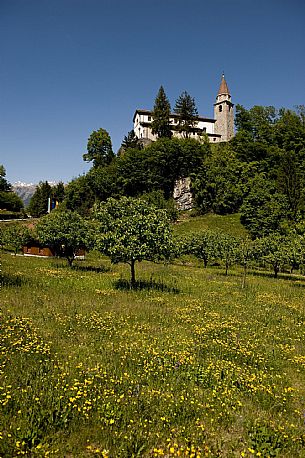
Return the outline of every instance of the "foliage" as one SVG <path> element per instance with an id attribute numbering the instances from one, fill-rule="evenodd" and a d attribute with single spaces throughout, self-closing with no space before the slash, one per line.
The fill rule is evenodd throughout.
<path id="1" fill-rule="evenodd" d="M 23 203 L 19 196 L 15 193 L 11 191 L 0 191 L 0 208 L 8 210 L 8 211 L 19 212 L 23 209 Z"/>
<path id="2" fill-rule="evenodd" d="M 251 234 L 253 238 L 261 237 L 280 230 L 282 221 L 288 216 L 288 203 L 285 196 L 277 191 L 275 184 L 267 180 L 265 174 L 261 174 L 256 176 L 250 183 L 250 190 L 242 205 L 240 210 L 241 214 L 241 221 Z"/>
<path id="3" fill-rule="evenodd" d="M 12 249 L 15 255 L 19 252 L 22 248 L 31 238 L 31 234 L 29 230 L 26 226 L 19 224 L 14 223 L 14 224 L 7 225 L 3 231 L 2 240 L 3 245 L 5 245 L 8 249 Z"/>
<path id="4" fill-rule="evenodd" d="M 151 124 L 152 134 L 156 134 L 158 138 L 172 138 L 172 133 L 170 123 L 170 119 L 171 109 L 169 101 L 165 93 L 163 86 L 161 86 L 156 97 L 154 107 L 152 113 L 153 120 Z"/>
<path id="5" fill-rule="evenodd" d="M 183 244 L 182 252 L 188 254 L 192 254 L 199 259 L 203 261 L 205 269 L 207 267 L 209 262 L 214 261 L 219 258 L 220 253 L 219 238 L 219 232 L 208 230 L 189 237 L 184 239 Z"/>
<path id="6" fill-rule="evenodd" d="M 95 201 L 95 195 L 91 184 L 90 175 L 88 174 L 86 175 L 82 175 L 74 179 L 66 186 L 65 191 L 65 198 L 63 204 L 63 208 L 72 211 L 76 211 L 80 214 L 84 216 L 88 214 Z"/>
<path id="7" fill-rule="evenodd" d="M 177 98 L 175 106 L 174 111 L 178 116 L 178 124 L 177 129 L 182 133 L 185 138 L 188 138 L 197 121 L 198 117 L 198 112 L 196 106 L 195 100 L 185 91 Z"/>
<path id="8" fill-rule="evenodd" d="M 257 246 L 260 253 L 261 259 L 272 266 L 274 273 L 274 277 L 276 278 L 281 268 L 283 268 L 289 261 L 289 259 L 286 242 L 285 238 L 279 234 L 271 234 L 268 236 L 264 237 L 257 241 Z"/>
<path id="9" fill-rule="evenodd" d="M 27 209 L 31 216 L 35 217 L 39 217 L 47 214 L 48 210 L 48 199 L 51 198 L 52 192 L 52 188 L 46 180 L 45 182 L 40 182 L 36 188 L 35 192 L 32 197 L 30 201 L 29 205 Z"/>
<path id="10" fill-rule="evenodd" d="M 52 189 L 52 197 L 59 203 L 60 203 L 64 200 L 65 196 L 65 187 L 63 182 L 61 180 L 60 182 L 53 186 Z"/>
<path id="11" fill-rule="evenodd" d="M 251 166 L 240 161 L 236 157 L 233 151 L 226 145 L 220 145 L 212 148 L 212 154 L 206 156 L 202 165 L 192 176 L 192 188 L 195 200 L 196 206 L 201 213 L 214 212 L 218 214 L 225 214 L 237 212 L 242 204 L 251 172 Z"/>
<path id="12" fill-rule="evenodd" d="M 280 154 L 280 159 L 277 171 L 277 188 L 286 196 L 289 212 L 289 216 L 291 220 L 296 221 L 298 216 L 300 213 L 304 214 L 304 207 L 305 189 L 304 185 L 305 181 L 305 149 L 303 156 L 297 155 L 296 151 L 288 151 L 282 150 Z"/>
<path id="13" fill-rule="evenodd" d="M 250 263 L 252 261 L 255 259 L 258 259 L 259 255 L 257 247 L 254 241 L 248 236 L 247 236 L 240 239 L 238 244 L 237 251 L 237 260 L 243 268 L 243 279 L 242 288 L 245 288 L 246 284 L 246 280 L 247 270 Z"/>
<path id="14" fill-rule="evenodd" d="M 110 136 L 106 130 L 101 128 L 97 131 L 93 131 L 90 136 L 88 140 L 87 147 L 87 153 L 83 154 L 83 159 L 87 162 L 93 162 L 94 167 L 107 165 L 111 162 L 114 157 L 114 154 L 112 148 L 112 144 Z"/>
<path id="15" fill-rule="evenodd" d="M 5 177 L 6 177 L 6 172 L 4 166 L 0 164 L 0 209 L 4 209 L 8 211 L 18 212 L 23 209 L 23 203 L 17 194 L 12 191 L 12 187 Z"/>
<path id="16" fill-rule="evenodd" d="M 228 271 L 229 267 L 233 265 L 238 260 L 239 250 L 238 252 L 239 244 L 238 239 L 228 234 L 224 233 L 219 236 L 219 255 L 220 259 L 224 262 L 225 266 L 225 275 L 228 275 Z"/>
<path id="17" fill-rule="evenodd" d="M 157 208 L 166 210 L 168 217 L 171 222 L 175 222 L 177 220 L 178 216 L 178 212 L 175 200 L 173 198 L 165 199 L 164 194 L 165 193 L 160 190 L 156 190 L 149 193 L 146 193 L 142 194 L 141 198 L 149 205 L 155 206 Z"/>
<path id="18" fill-rule="evenodd" d="M 103 253 L 110 257 L 113 263 L 123 262 L 129 264 L 131 269 L 131 286 L 135 287 L 135 263 L 145 260 L 155 261 L 162 260 L 164 261 L 170 258 L 172 250 L 172 243 L 170 226 L 166 211 L 158 209 L 150 205 L 142 199 L 135 200 L 135 199 L 124 197 L 118 200 L 111 198 L 104 203 L 97 204 L 94 209 L 94 217 L 100 223 L 97 229 L 96 244 L 96 248 Z"/>
<path id="19" fill-rule="evenodd" d="M 3 165 L 0 164 L 0 192 L 6 191 L 10 191 L 11 190 L 11 186 L 10 184 L 5 177 L 6 177 L 6 171 Z"/>
<path id="20" fill-rule="evenodd" d="M 141 194 L 158 190 L 163 191 L 165 198 L 169 199 L 173 194 L 174 185 L 176 180 L 181 177 L 186 177 L 200 166 L 205 156 L 210 150 L 210 145 L 207 143 L 200 143 L 194 139 L 162 138 L 142 150 L 134 149 L 127 150 L 123 156 L 119 158 L 116 163 L 117 171 L 117 183 L 121 183 L 121 193 L 130 196 L 136 196 Z"/>
<path id="21" fill-rule="evenodd" d="M 128 132 L 127 136 L 124 136 L 124 138 L 121 145 L 120 152 L 121 154 L 130 148 L 135 148 L 142 149 L 142 145 L 135 133 L 134 130 L 132 130 Z"/>
<path id="22" fill-rule="evenodd" d="M 36 230 L 39 242 L 54 249 L 56 254 L 67 259 L 69 266 L 71 266 L 79 249 L 88 247 L 91 242 L 91 231 L 88 223 L 76 212 L 59 210 L 53 210 L 50 214 L 42 218 L 36 226 Z"/>
<path id="23" fill-rule="evenodd" d="M 123 160 L 123 157 L 117 159 L 112 161 L 110 164 L 103 167 L 96 167 L 91 169 L 86 176 L 88 185 L 91 193 L 97 201 L 104 201 L 108 198 L 112 196 L 113 197 L 119 196 L 122 192 L 122 180 L 118 173 L 118 162 Z"/>

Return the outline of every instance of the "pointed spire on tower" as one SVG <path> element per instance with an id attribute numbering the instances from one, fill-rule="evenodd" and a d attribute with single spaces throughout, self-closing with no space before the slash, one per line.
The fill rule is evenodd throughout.
<path id="1" fill-rule="evenodd" d="M 230 95 L 229 89 L 227 83 L 225 79 L 224 73 L 223 71 L 221 83 L 219 88 L 218 95 Z"/>

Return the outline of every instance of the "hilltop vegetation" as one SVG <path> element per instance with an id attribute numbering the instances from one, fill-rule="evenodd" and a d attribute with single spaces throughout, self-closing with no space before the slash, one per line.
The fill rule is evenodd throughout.
<path id="1" fill-rule="evenodd" d="M 303 221 L 305 208 L 305 111 L 303 106 L 298 107 L 296 111 L 257 106 L 248 110 L 237 104 L 236 111 L 236 121 L 237 133 L 231 141 L 212 146 L 204 135 L 199 139 L 162 137 L 162 132 L 167 132 L 164 119 L 160 120 L 160 139 L 145 147 L 140 140 L 130 133 L 125 137 L 118 155 L 114 155 L 109 134 L 103 128 L 93 132 L 88 139 L 88 152 L 84 155 L 84 159 L 93 163 L 92 167 L 87 174 L 73 180 L 66 186 L 61 199 L 65 208 L 87 215 L 96 201 L 104 201 L 111 197 L 117 198 L 123 196 L 137 197 L 157 192 L 164 196 L 165 201 L 170 201 L 176 180 L 182 177 L 190 176 L 195 206 L 200 214 L 213 213 L 221 215 L 240 213 L 242 222 L 254 238 L 276 231 L 283 233 L 287 232 L 287 226 L 291 227 Z"/>

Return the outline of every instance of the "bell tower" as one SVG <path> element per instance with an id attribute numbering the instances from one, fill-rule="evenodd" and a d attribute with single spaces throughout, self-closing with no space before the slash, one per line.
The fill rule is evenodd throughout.
<path id="1" fill-rule="evenodd" d="M 222 135 L 221 136 L 220 142 L 229 141 L 234 135 L 234 111 L 233 109 L 234 105 L 231 101 L 231 96 L 223 73 L 221 82 L 214 106 L 215 131 L 215 133 Z"/>

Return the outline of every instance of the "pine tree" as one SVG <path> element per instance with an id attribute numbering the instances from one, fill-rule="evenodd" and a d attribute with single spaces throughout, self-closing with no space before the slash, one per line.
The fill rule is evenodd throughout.
<path id="1" fill-rule="evenodd" d="M 178 130 L 182 133 L 184 137 L 189 138 L 191 130 L 195 125 L 197 121 L 198 117 L 198 112 L 196 106 L 195 101 L 185 90 L 179 97 L 176 102 L 175 106 L 174 111 L 179 117 Z"/>
<path id="2" fill-rule="evenodd" d="M 152 114 L 153 120 L 151 125 L 152 129 L 152 134 L 156 134 L 160 138 L 162 137 L 171 138 L 172 134 L 170 124 L 170 115 L 171 109 L 169 101 L 165 93 L 163 86 L 161 86 L 156 97 L 154 106 Z"/>
<path id="3" fill-rule="evenodd" d="M 122 142 L 120 150 L 126 151 L 129 148 L 135 148 L 142 149 L 142 145 L 135 133 L 134 130 L 132 130 L 128 132 L 127 136 L 124 136 L 124 140 Z"/>

